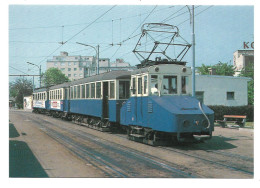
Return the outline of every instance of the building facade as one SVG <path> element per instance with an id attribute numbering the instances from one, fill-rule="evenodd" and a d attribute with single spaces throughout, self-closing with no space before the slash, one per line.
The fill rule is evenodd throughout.
<path id="1" fill-rule="evenodd" d="M 213 105 L 236 106 L 241 106 L 248 105 L 248 97 L 247 82 L 250 81 L 250 78 L 244 77 L 221 76 L 214 75 L 196 75 L 196 87 L 196 95 L 197 99 L 204 103 L 206 105 Z"/>
<path id="2" fill-rule="evenodd" d="M 57 68 L 63 72 L 70 80 L 75 80 L 88 77 L 96 74 L 96 58 L 93 56 L 82 56 L 78 55 L 74 56 L 69 56 L 68 52 L 60 52 L 60 56 L 53 56 L 53 59 L 49 60 L 47 60 L 47 69 L 52 68 Z M 123 60 L 124 59 L 118 59 L 117 58 L 115 62 L 110 62 L 110 58 L 99 58 L 99 73 L 109 72 L 115 70 L 131 70 L 136 69 L 136 67 L 131 65 Z"/>
<path id="3" fill-rule="evenodd" d="M 235 76 L 238 76 L 243 69 L 247 69 L 246 68 L 250 63 L 254 63 L 254 50 L 236 50 L 238 51 L 234 52 L 233 57 L 233 65 L 235 69 Z"/>
<path id="4" fill-rule="evenodd" d="M 47 69 L 52 68 L 57 68 L 63 72 L 70 80 L 75 80 L 93 75 L 95 74 L 96 68 L 96 61 L 95 57 L 91 56 L 83 56 L 77 55 L 73 56 L 69 56 L 67 52 L 60 52 L 60 56 L 53 56 L 53 59 L 49 60 L 47 60 Z"/>

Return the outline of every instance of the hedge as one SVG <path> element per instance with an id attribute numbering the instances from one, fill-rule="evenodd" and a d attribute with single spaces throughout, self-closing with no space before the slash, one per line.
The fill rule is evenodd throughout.
<path id="1" fill-rule="evenodd" d="M 215 120 L 223 120 L 223 116 L 226 115 L 246 115 L 247 117 L 247 121 L 249 122 L 253 122 L 254 120 L 254 107 L 253 105 L 243 106 L 222 106 L 218 105 L 220 106 L 207 106 L 214 111 L 215 115 Z"/>

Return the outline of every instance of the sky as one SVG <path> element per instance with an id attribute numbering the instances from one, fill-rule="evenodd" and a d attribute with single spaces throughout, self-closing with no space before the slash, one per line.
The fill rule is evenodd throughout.
<path id="1" fill-rule="evenodd" d="M 190 22 L 190 15 L 188 7 L 183 5 L 166 4 L 168 5 L 147 5 L 143 6 L 137 5 L 43 5 L 9 5 L 9 74 L 38 74 L 39 69 L 35 66 L 29 65 L 25 62 L 30 62 L 42 67 L 42 72 L 46 72 L 46 61 L 54 56 L 59 55 L 61 51 L 65 51 L 72 55 L 95 55 L 95 51 L 91 48 L 76 44 L 76 41 L 94 46 L 100 45 L 100 58 L 110 58 L 110 61 L 115 61 L 116 58 L 122 58 L 133 66 L 140 63 L 132 51 L 140 36 L 142 23 L 159 23 L 167 20 L 165 23 L 179 27 L 180 35 L 190 44 L 192 30 Z M 243 42 L 248 42 L 250 43 L 254 41 L 254 6 L 241 6 L 195 5 L 195 46 L 196 66 L 217 64 L 219 61 L 233 63 L 233 53 L 239 49 L 243 49 Z M 187 66 L 191 66 L 191 56 L 192 52 L 190 48 L 183 60 L 187 62 Z M 17 77 L 9 77 L 11 82 Z M 63 45 L 59 44 L 62 42 L 68 41 Z M 122 45 L 118 45 L 121 41 Z"/>

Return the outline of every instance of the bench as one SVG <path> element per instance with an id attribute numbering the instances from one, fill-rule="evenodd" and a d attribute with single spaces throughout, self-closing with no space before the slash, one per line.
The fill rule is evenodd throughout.
<path id="1" fill-rule="evenodd" d="M 244 127 L 246 122 L 246 116 L 242 115 L 224 115 L 223 118 L 224 116 L 224 120 L 215 120 L 215 122 L 219 123 L 222 127 L 226 127 L 227 123 L 227 122 L 231 122 L 236 123 L 241 127 Z M 235 118 L 235 121 L 228 121 L 228 119 L 232 119 L 234 120 Z"/>

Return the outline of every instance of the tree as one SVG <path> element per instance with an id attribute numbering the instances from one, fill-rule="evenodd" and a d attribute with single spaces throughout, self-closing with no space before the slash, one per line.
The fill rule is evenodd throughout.
<path id="1" fill-rule="evenodd" d="M 230 64 L 226 63 L 219 62 L 219 63 L 212 66 L 207 66 L 203 64 L 202 65 L 202 66 L 197 68 L 200 74 L 204 75 L 208 75 L 210 74 L 209 69 L 210 68 L 215 69 L 215 73 L 216 75 L 233 76 L 234 74 L 234 69 L 233 65 L 228 65 Z"/>
<path id="2" fill-rule="evenodd" d="M 13 82 L 10 82 L 9 85 L 9 96 L 15 98 L 15 103 L 17 104 L 18 108 L 22 108 L 23 106 L 23 97 L 26 96 L 31 95 L 33 91 L 33 86 L 32 82 L 28 80 L 23 78 L 20 78 Z"/>
<path id="3" fill-rule="evenodd" d="M 202 75 L 209 75 L 210 73 L 209 72 L 209 68 L 211 68 L 211 66 L 207 66 L 203 64 L 202 65 L 201 67 L 197 67 L 198 72 Z"/>
<path id="4" fill-rule="evenodd" d="M 47 70 L 43 75 L 43 82 L 46 87 L 48 87 L 52 85 L 59 84 L 66 82 L 70 81 L 69 80 L 69 78 L 58 69 L 56 68 L 51 68 Z"/>
<path id="5" fill-rule="evenodd" d="M 255 63 L 252 62 L 248 63 L 246 67 L 242 69 L 242 70 L 239 76 L 244 77 L 248 77 L 252 79 L 248 82 L 248 104 L 250 105 L 254 105 L 254 64 Z"/>

